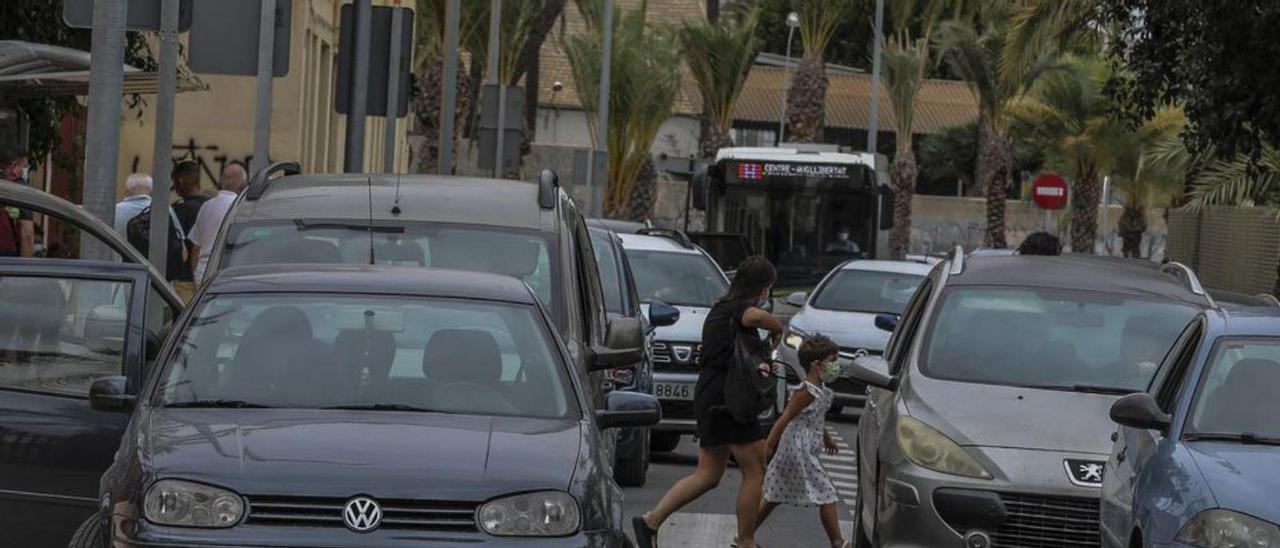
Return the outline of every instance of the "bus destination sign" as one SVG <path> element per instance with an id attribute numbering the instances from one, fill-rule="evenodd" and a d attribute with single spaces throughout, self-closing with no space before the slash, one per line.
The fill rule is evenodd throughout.
<path id="1" fill-rule="evenodd" d="M 738 164 L 736 172 L 739 180 L 744 181 L 756 181 L 774 178 L 814 178 L 837 179 L 852 179 L 850 165 L 828 164 L 811 164 L 768 162 L 743 162 Z"/>

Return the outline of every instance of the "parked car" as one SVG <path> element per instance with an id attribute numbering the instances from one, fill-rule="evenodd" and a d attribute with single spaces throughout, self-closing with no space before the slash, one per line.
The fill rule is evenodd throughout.
<path id="1" fill-rule="evenodd" d="M 1041 257 L 1015 256 L 966 258 L 960 250 L 932 271 L 909 302 L 890 339 L 884 357 L 869 356 L 856 360 L 850 372 L 871 387 L 858 430 L 857 457 L 858 494 L 854 537 L 860 546 L 1097 546 L 1099 541 L 1099 487 L 1110 446 L 1108 410 L 1120 396 L 1144 389 L 1156 373 L 1158 364 L 1192 316 L 1214 305 L 1190 270 L 1176 263 L 1161 267 L 1130 260 L 1083 256 Z M 894 324 L 893 316 L 883 316 L 879 324 Z"/>
<path id="2" fill-rule="evenodd" d="M 659 302 L 650 304 L 646 315 L 638 296 L 634 278 L 619 236 L 609 230 L 593 227 L 589 229 L 601 278 L 606 308 L 611 319 L 617 317 L 632 318 L 643 325 L 646 337 L 644 358 L 631 367 L 616 368 L 605 371 L 610 389 L 653 395 L 652 334 L 654 328 L 670 326 L 678 321 L 679 312 L 671 306 Z M 615 478 L 623 487 L 639 487 L 645 484 L 649 464 L 650 430 L 647 426 L 619 429 L 614 472 Z"/>
<path id="3" fill-rule="evenodd" d="M 655 394 L 663 406 L 663 421 L 653 428 L 651 446 L 654 451 L 664 452 L 675 449 L 683 435 L 697 433 L 693 412 L 693 395 L 697 379 L 703 321 L 712 306 L 728 289 L 728 280 L 712 259 L 686 239 L 681 239 L 674 233 L 669 235 L 619 234 L 630 268 L 634 275 L 639 298 L 647 313 L 666 304 L 678 310 L 678 320 L 672 325 L 657 327 L 653 335 L 652 354 Z"/>
<path id="4" fill-rule="evenodd" d="M 1126 396 L 1111 406 L 1110 416 L 1120 425 L 1103 480 L 1101 514 L 1104 546 L 1113 547 L 1191 547 L 1280 546 L 1280 415 L 1280 311 L 1273 309 L 1207 311 L 1189 324 L 1163 364 L 1149 391 Z"/>
<path id="5" fill-rule="evenodd" d="M 612 328 L 605 311 L 599 273 L 585 221 L 553 172 L 545 171 L 537 182 L 424 175 L 372 174 L 296 175 L 297 165 L 284 161 L 258 174 L 230 210 L 212 249 L 207 269 L 210 273 L 232 266 L 291 263 L 302 264 L 367 264 L 428 267 L 496 273 L 515 277 L 528 284 L 550 312 L 557 329 L 575 353 L 601 346 Z M 605 382 L 602 372 L 591 373 L 596 385 Z"/>
<path id="6" fill-rule="evenodd" d="M 150 264 L 110 226 L 80 207 L 45 192 L 14 184 L 0 184 L 0 207 L 14 207 L 42 214 L 80 232 L 81 250 L 86 257 L 95 247 L 99 258 L 78 260 L 0 257 L 0 545 L 27 548 L 65 548 L 77 526 L 98 506 L 98 479 L 111 463 L 128 420 L 124 415 L 91 409 L 88 397 L 93 380 L 104 375 L 123 375 L 130 380 L 129 390 L 135 393 L 160 340 L 183 308 L 181 299 Z"/>
<path id="7" fill-rule="evenodd" d="M 900 316 L 908 302 L 931 269 L 930 265 L 908 261 L 890 261 L 854 260 L 840 265 L 825 277 L 814 290 L 812 296 L 803 291 L 790 294 L 784 299 L 788 304 L 802 308 L 791 319 L 779 350 L 779 359 L 798 370 L 804 370 L 798 359 L 798 350 L 805 337 L 819 333 L 831 338 L 840 348 L 840 363 L 845 370 L 858 358 L 866 356 L 882 356 L 890 334 L 876 325 L 877 316 L 884 314 Z M 830 386 L 837 393 L 830 412 L 837 415 L 847 406 L 860 410 L 866 399 L 866 385 L 844 374 Z"/>

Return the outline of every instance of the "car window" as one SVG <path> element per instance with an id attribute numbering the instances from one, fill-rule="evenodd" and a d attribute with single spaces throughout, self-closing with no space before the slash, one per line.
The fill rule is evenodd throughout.
<path id="1" fill-rule="evenodd" d="M 1099 387 L 1118 390 L 1145 390 L 1175 339 L 1198 310 L 1187 305 L 1122 295 L 1060 289 L 989 287 L 963 287 L 950 289 L 944 296 L 931 329 L 920 369 L 928 376 L 950 380 L 1056 389 Z"/>
<path id="2" fill-rule="evenodd" d="M 1158 404 L 1162 411 L 1171 414 L 1184 384 L 1184 380 L 1194 361 L 1199 345 L 1203 329 L 1201 320 L 1198 318 L 1185 328 L 1183 333 L 1166 358 L 1165 363 L 1157 377 L 1154 383 L 1158 383 L 1155 395 Z"/>
<path id="3" fill-rule="evenodd" d="M 608 233 L 600 230 L 589 230 L 593 248 L 595 252 L 596 264 L 599 271 L 606 309 L 609 313 L 624 314 L 623 281 L 619 269 L 619 262 Z"/>
<path id="4" fill-rule="evenodd" d="M 86 395 L 93 380 L 101 376 L 122 374 L 126 328 L 128 324 L 131 286 L 128 282 L 5 275 L 0 281 L 0 348 L 0 388 L 12 388 L 78 396 Z"/>
<path id="5" fill-rule="evenodd" d="M 605 309 L 599 274 L 596 264 L 596 255 L 585 227 L 585 223 L 579 215 L 573 213 L 571 223 L 573 228 L 580 281 L 579 289 L 583 294 L 582 302 L 587 341 L 603 342 L 605 334 Z"/>
<path id="6" fill-rule="evenodd" d="M 904 349 L 908 348 L 921 322 L 933 289 L 933 280 L 926 280 L 917 290 L 905 310 L 905 314 L 900 320 L 892 335 L 888 348 L 890 352 L 887 356 L 890 361 L 891 374 L 897 376 L 902 369 L 906 362 L 906 353 Z"/>
<path id="7" fill-rule="evenodd" d="M 1200 383 L 1190 417 L 1190 423 L 1186 430 L 1188 434 L 1204 433 L 1243 434 L 1280 439 L 1280 398 L 1276 398 L 1275 391 L 1280 385 L 1280 338 L 1270 337 L 1224 339 L 1216 345 Z"/>
<path id="8" fill-rule="evenodd" d="M 562 312 L 554 297 L 553 288 L 559 275 L 558 266 L 550 260 L 555 250 L 553 238 L 539 232 L 495 227 L 416 222 L 376 223 L 371 235 L 368 223 L 348 221 L 334 222 L 297 220 L 292 222 L 253 223 L 232 227 L 228 240 L 224 264 L 230 266 L 289 263 L 352 264 L 370 264 L 445 268 L 499 273 L 519 278 L 529 285 L 556 318 Z"/>
<path id="9" fill-rule="evenodd" d="M 638 294 L 642 302 L 662 301 L 674 305 L 709 308 L 727 292 L 728 285 L 720 269 L 705 256 L 699 253 L 682 253 L 629 249 L 627 256 L 634 275 Z"/>
<path id="10" fill-rule="evenodd" d="M 901 315 L 918 286 L 924 280 L 924 276 L 911 274 L 845 269 L 837 272 L 819 289 L 813 298 L 811 306 L 820 309 L 878 314 L 883 313 Z"/>
<path id="11" fill-rule="evenodd" d="M 510 304 L 397 296 L 305 294 L 217 295 L 203 302 L 180 339 L 179 349 L 162 374 L 158 395 L 166 406 L 209 400 L 231 400 L 272 407 L 317 408 L 378 405 L 404 405 L 445 413 L 563 418 L 575 413 L 565 374 L 545 326 L 533 307 Z"/>

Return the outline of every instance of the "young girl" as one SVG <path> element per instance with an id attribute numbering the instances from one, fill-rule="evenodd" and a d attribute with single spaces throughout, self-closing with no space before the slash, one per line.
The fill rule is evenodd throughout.
<path id="1" fill-rule="evenodd" d="M 764 487 L 764 500 L 758 514 L 757 528 L 780 503 L 819 507 L 822 524 L 833 547 L 842 548 L 848 546 L 840 530 L 837 505 L 838 495 L 832 481 L 819 460 L 820 451 L 835 455 L 839 447 L 825 429 L 825 416 L 832 404 L 835 393 L 824 385 L 836 379 L 840 370 L 836 361 L 838 348 L 828 337 L 816 335 L 803 342 L 798 352 L 800 362 L 806 369 L 806 379 L 794 389 L 783 413 L 775 423 L 767 439 L 767 449 L 773 456 L 767 470 Z"/>

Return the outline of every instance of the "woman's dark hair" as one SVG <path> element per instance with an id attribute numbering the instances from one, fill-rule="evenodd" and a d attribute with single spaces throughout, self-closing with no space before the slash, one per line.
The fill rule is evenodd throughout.
<path id="1" fill-rule="evenodd" d="M 1026 237 L 1017 250 L 1018 254 L 1023 255 L 1033 255 L 1056 256 L 1061 254 L 1061 241 L 1054 235 L 1044 231 L 1039 231 L 1030 234 Z"/>
<path id="2" fill-rule="evenodd" d="M 773 284 L 776 279 L 776 270 L 770 261 L 759 254 L 745 258 L 738 266 L 727 293 L 720 301 L 725 302 L 731 302 L 757 299 L 763 290 Z"/>

